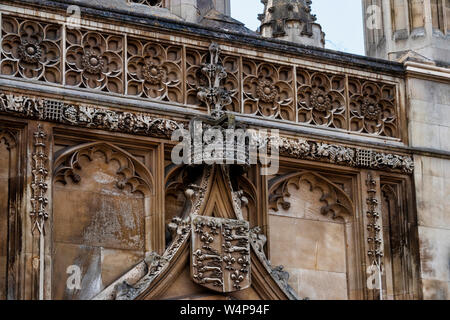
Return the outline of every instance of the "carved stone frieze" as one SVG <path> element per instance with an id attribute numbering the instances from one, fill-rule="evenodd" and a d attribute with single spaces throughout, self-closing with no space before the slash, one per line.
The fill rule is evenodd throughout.
<path id="1" fill-rule="evenodd" d="M 108 131 L 147 135 L 169 138 L 175 130 L 183 128 L 184 125 L 168 119 L 157 118 L 141 113 L 122 112 L 104 108 L 82 105 L 66 104 L 62 102 L 52 100 L 37 98 L 30 98 L 23 96 L 17 96 L 9 94 L 0 93 L 0 112 L 10 113 L 17 116 L 41 120 L 45 120 L 82 127 L 108 130 Z"/>
<path id="2" fill-rule="evenodd" d="M 125 112 L 91 106 L 68 104 L 52 100 L 9 94 L 0 92 L 0 112 L 27 118 L 52 121 L 81 127 L 101 129 L 111 131 L 159 137 L 170 138 L 175 130 L 184 128 L 185 124 L 171 120 L 153 117 L 144 113 Z M 371 150 L 323 143 L 315 141 L 282 137 L 270 137 L 260 137 L 266 140 L 269 146 L 278 145 L 280 155 L 292 158 L 314 160 L 348 166 L 384 170 L 397 170 L 409 174 L 414 173 L 414 162 L 411 156 L 383 153 Z M 264 145 L 260 141 L 257 145 Z"/>
<path id="3" fill-rule="evenodd" d="M 3 14 L 1 30 L 1 74 L 6 76 L 59 84 L 107 94 L 113 93 L 131 98 L 136 97 L 179 104 L 220 115 L 222 110 L 252 115 L 268 119 L 286 120 L 291 122 L 329 128 L 351 133 L 369 135 L 385 138 L 401 138 L 398 90 L 396 84 L 359 78 L 344 72 L 333 74 L 286 62 L 278 63 L 237 53 L 223 52 L 218 44 L 212 43 L 209 48 L 163 40 L 156 34 L 153 39 L 133 34 L 119 34 L 113 31 L 94 31 L 88 28 L 72 28 L 57 22 L 41 21 Z M 163 1 L 139 0 L 129 2 L 138 3 L 152 7 L 159 7 Z"/>
<path id="4" fill-rule="evenodd" d="M 194 282 L 204 286 L 214 291 L 221 292 L 232 292 L 242 290 L 247 288 L 251 285 L 250 270 L 250 246 L 249 225 L 248 221 L 224 219 L 200 216 L 192 216 L 192 235 L 191 272 Z"/>

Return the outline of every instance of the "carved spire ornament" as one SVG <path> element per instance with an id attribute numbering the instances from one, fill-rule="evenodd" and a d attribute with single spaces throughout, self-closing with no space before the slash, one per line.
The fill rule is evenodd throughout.
<path id="1" fill-rule="evenodd" d="M 209 48 L 210 56 L 210 62 L 202 65 L 201 73 L 207 78 L 207 86 L 199 87 L 197 96 L 199 100 L 207 104 L 209 110 L 212 116 L 219 119 L 223 114 L 223 108 L 232 103 L 232 96 L 234 92 L 226 89 L 222 86 L 222 80 L 226 79 L 228 75 L 224 67 L 220 61 L 220 52 L 221 54 L 220 46 L 216 43 L 212 43 Z"/>

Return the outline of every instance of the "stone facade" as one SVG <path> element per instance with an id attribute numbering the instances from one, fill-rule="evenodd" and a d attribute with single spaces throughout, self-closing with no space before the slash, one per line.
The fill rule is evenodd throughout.
<path id="1" fill-rule="evenodd" d="M 156 299 L 260 299 L 264 300 L 311 299 L 448 299 L 449 270 L 448 165 L 450 161 L 448 133 L 449 70 L 432 59 L 409 52 L 396 62 L 319 49 L 296 40 L 292 42 L 256 34 L 229 16 L 229 1 L 92 1 L 14 0 L 0 3 L 0 299 L 84 299 L 107 300 Z M 195 151 L 189 153 L 190 163 L 176 165 L 172 154 L 179 144 L 172 136 L 187 129 L 194 144 L 199 120 L 201 129 L 212 128 L 221 132 L 231 129 L 260 130 L 250 138 L 272 152 L 279 151 L 279 170 L 264 175 L 264 161 L 250 163 L 245 156 L 251 154 L 245 144 L 233 144 L 232 153 L 222 150 L 214 155 L 216 160 L 240 159 L 236 164 L 210 164 Z M 201 141 L 202 148 L 212 144 Z"/>

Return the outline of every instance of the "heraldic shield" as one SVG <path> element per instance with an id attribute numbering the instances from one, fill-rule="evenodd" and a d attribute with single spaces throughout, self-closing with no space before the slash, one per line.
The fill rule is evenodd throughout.
<path id="1" fill-rule="evenodd" d="M 223 219 L 193 215 L 192 220 L 191 274 L 194 282 L 212 290 L 223 293 L 228 293 L 246 289 L 251 286 L 251 273 L 249 231 L 249 222 L 242 220 L 237 220 Z"/>

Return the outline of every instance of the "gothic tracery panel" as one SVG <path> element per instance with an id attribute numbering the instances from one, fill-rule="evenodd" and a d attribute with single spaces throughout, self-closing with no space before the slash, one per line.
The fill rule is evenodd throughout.
<path id="1" fill-rule="evenodd" d="M 297 69 L 298 103 L 298 122 L 341 129 L 347 129 L 346 112 L 345 85 L 345 78 L 341 75 L 329 75 L 322 73 L 314 73 L 301 69 Z"/>
<path id="2" fill-rule="evenodd" d="M 301 172 L 273 178 L 269 183 L 269 219 L 270 235 L 270 259 L 274 265 L 283 265 L 290 274 L 289 283 L 301 298 L 318 299 L 331 299 L 344 300 L 349 299 L 351 289 L 354 285 L 351 267 L 354 256 L 355 245 L 352 239 L 353 204 L 346 194 L 335 185 L 319 175 L 311 172 Z M 333 286 L 328 285 L 333 282 Z"/>
<path id="3" fill-rule="evenodd" d="M 164 45 L 160 42 L 148 42 L 135 39 L 128 39 L 127 45 L 128 57 L 128 79 L 127 77 L 128 94 L 154 99 L 179 103 L 183 103 L 183 94 L 182 51 L 181 47 Z"/>
<path id="4" fill-rule="evenodd" d="M 208 87 L 210 84 L 208 79 L 202 71 L 204 64 L 209 62 L 210 58 L 210 53 L 203 50 L 196 50 L 189 48 L 186 51 L 186 82 L 187 90 L 186 94 L 187 104 L 199 106 L 206 109 L 207 107 L 205 102 L 201 101 L 197 96 L 200 87 Z M 225 106 L 225 110 L 237 112 L 240 112 L 240 61 L 239 57 L 223 54 L 221 54 L 219 58 L 219 63 L 224 67 L 227 74 L 226 78 L 222 80 L 221 86 L 231 93 L 231 104 Z"/>
<path id="5" fill-rule="evenodd" d="M 2 15 L 1 38 L 1 74 L 22 78 L 53 83 L 61 83 L 61 49 L 62 29 L 60 25 L 50 23 L 34 21 L 11 16 Z"/>
<path id="6" fill-rule="evenodd" d="M 67 85 L 76 87 L 100 90 L 113 93 L 123 93 L 123 38 L 120 36 L 97 32 L 74 29 L 66 29 L 66 70 L 65 79 Z"/>
<path id="7" fill-rule="evenodd" d="M 389 137 L 398 137 L 398 121 L 396 89 L 394 85 L 373 82 L 354 79 L 349 79 L 350 117 L 350 130 L 352 131 Z"/>
<path id="8" fill-rule="evenodd" d="M 295 114 L 293 82 L 294 77 L 292 67 L 288 66 L 284 66 L 257 61 L 245 59 L 243 61 L 243 91 L 244 113 L 262 116 L 266 118 L 295 121 Z"/>

